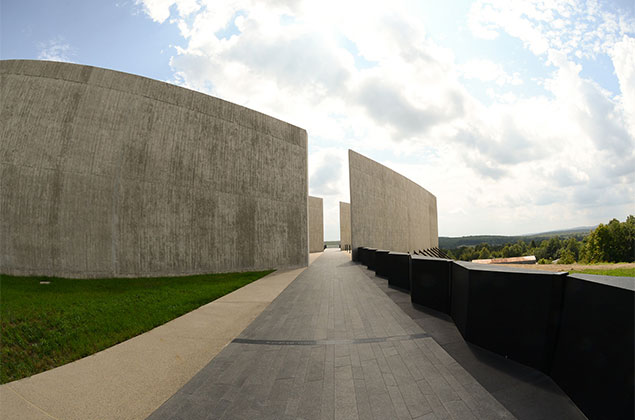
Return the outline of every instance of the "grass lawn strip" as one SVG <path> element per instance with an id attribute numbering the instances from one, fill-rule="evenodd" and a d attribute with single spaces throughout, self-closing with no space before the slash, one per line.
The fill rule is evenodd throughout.
<path id="1" fill-rule="evenodd" d="M 589 269 L 575 270 L 570 272 L 573 273 L 590 274 L 599 275 L 613 276 L 628 277 L 635 277 L 635 268 L 615 268 L 613 269 Z"/>
<path id="2" fill-rule="evenodd" d="M 165 323 L 267 275 L 273 271 L 150 278 L 74 279 L 43 277 L 23 277 L 0 275 L 0 383 L 5 383 L 42 372 L 100 351 Z"/>

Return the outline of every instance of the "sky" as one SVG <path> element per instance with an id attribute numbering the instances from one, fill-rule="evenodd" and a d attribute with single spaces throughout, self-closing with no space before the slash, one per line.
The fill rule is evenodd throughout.
<path id="1" fill-rule="evenodd" d="M 65 61 L 108 68 L 162 80 L 228 100 L 308 130 L 309 194 L 324 198 L 325 240 L 339 240 L 339 201 L 349 202 L 348 149 L 357 151 L 411 179 L 437 196 L 439 236 L 490 234 L 513 235 L 599 224 L 635 213 L 635 1 L 552 0 L 486 0 L 442 2 L 435 0 L 348 1 L 320 0 L 0 0 L 0 57 Z"/>

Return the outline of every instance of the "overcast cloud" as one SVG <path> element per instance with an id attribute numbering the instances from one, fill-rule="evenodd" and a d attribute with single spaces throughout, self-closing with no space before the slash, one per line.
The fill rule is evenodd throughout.
<path id="1" fill-rule="evenodd" d="M 426 28 L 427 9 L 409 1 L 373 2 L 255 1 L 139 0 L 138 5 L 151 19 L 163 25 L 177 25 L 183 40 L 171 61 L 175 83 L 216 95 L 306 128 L 309 134 L 310 194 L 324 197 L 326 239 L 339 237 L 338 201 L 348 201 L 347 149 L 352 148 L 411 178 L 437 196 L 441 235 L 489 233 L 512 234 L 594 224 L 634 213 L 635 181 L 635 12 L 591 1 L 540 1 L 478 0 L 458 14 L 459 27 L 443 35 Z M 461 49 L 452 43 L 452 32 L 461 37 Z"/>

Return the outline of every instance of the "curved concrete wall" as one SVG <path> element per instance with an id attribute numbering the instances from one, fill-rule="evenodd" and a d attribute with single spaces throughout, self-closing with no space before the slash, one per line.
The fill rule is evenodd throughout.
<path id="1" fill-rule="evenodd" d="M 0 144 L 0 271 L 9 274 L 36 274 L 81 277 L 172 275 L 307 266 L 307 134 L 304 130 L 249 109 L 193 91 L 146 78 L 99 68 L 65 63 L 13 60 L 0 62 L 1 91 Z"/>
<path id="2" fill-rule="evenodd" d="M 351 233 L 350 210 L 350 204 L 343 202 L 339 202 L 340 218 L 340 245 L 342 250 L 350 249 L 351 243 Z"/>
<path id="3" fill-rule="evenodd" d="M 309 220 L 309 252 L 322 252 L 324 249 L 323 217 L 323 198 L 308 196 Z"/>
<path id="4" fill-rule="evenodd" d="M 438 231 L 436 197 L 414 182 L 386 167 L 349 149 L 350 198 L 351 220 L 351 241 L 355 260 L 357 247 L 368 247 L 399 252 L 410 252 L 438 246 Z"/>

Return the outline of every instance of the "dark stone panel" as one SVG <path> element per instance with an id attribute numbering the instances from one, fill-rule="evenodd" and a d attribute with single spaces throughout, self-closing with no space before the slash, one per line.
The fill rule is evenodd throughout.
<path id="1" fill-rule="evenodd" d="M 462 332 L 467 341 L 527 365 L 548 373 L 551 367 L 558 328 L 565 273 L 555 273 L 497 267 L 486 267 L 478 264 L 454 263 L 467 271 L 467 282 L 457 282 L 457 290 L 454 289 L 455 281 L 452 277 L 453 308 L 454 310 L 454 295 L 460 292 L 463 297 L 467 296 L 466 318 L 461 321 L 464 325 Z"/>
<path id="2" fill-rule="evenodd" d="M 551 378 L 539 371 L 492 352 L 466 342 L 463 338 L 449 315 L 424 306 L 411 303 L 409 295 L 402 291 L 390 288 L 379 278 L 373 277 L 375 284 L 442 346 L 450 355 L 519 420 L 587 420 L 587 418 L 571 400 Z"/>
<path id="3" fill-rule="evenodd" d="M 360 257 L 359 260 L 363 265 L 367 266 L 368 264 L 368 248 L 366 247 L 363 247 L 359 248 L 359 253 Z"/>
<path id="4" fill-rule="evenodd" d="M 378 250 L 374 248 L 366 248 L 366 253 L 365 251 L 366 256 L 366 260 L 365 264 L 369 270 L 375 270 L 375 252 Z"/>
<path id="5" fill-rule="evenodd" d="M 451 279 L 450 314 L 462 336 L 467 339 L 468 297 L 469 299 L 469 270 L 460 263 L 453 263 L 451 269 Z"/>
<path id="6" fill-rule="evenodd" d="M 572 399 L 589 419 L 635 419 L 634 406 L 634 349 L 635 313 L 634 308 L 635 294 L 632 290 L 600 283 L 602 279 L 598 276 L 598 281 L 590 281 L 580 277 L 591 278 L 588 276 L 571 275 L 566 278 L 560 332 L 557 343 L 551 376 Z"/>
<path id="7" fill-rule="evenodd" d="M 450 260 L 429 257 L 413 256 L 410 263 L 411 301 L 417 304 L 428 307 L 450 315 L 450 290 L 452 266 L 452 261 Z"/>
<path id="8" fill-rule="evenodd" d="M 379 249 L 375 251 L 375 271 L 378 276 L 386 278 L 388 277 L 388 258 L 389 250 L 379 250 Z"/>
<path id="9" fill-rule="evenodd" d="M 400 301 L 400 306 L 427 331 L 441 341 L 448 352 L 463 363 L 474 364 L 475 368 L 469 370 L 502 402 L 520 418 L 545 419 L 553 418 L 574 419 L 633 419 L 635 402 L 635 282 L 631 279 L 550 272 L 457 262 L 413 255 L 410 259 L 411 307 Z M 449 284 L 447 306 L 458 331 L 470 345 L 445 332 L 448 328 L 441 323 L 443 312 L 434 307 L 443 299 L 422 292 L 424 283 L 429 280 L 432 289 L 444 283 Z M 442 317 L 432 322 L 426 312 L 417 315 L 416 308 L 436 312 Z M 383 289 L 391 296 L 399 292 Z M 445 334 L 439 337 L 438 326 Z M 560 387 L 568 395 L 560 394 Z"/>
<path id="10" fill-rule="evenodd" d="M 388 254 L 387 267 L 388 286 L 394 287 L 408 291 L 410 290 L 410 256 L 408 253 L 396 252 L 391 252 Z"/>
<path id="11" fill-rule="evenodd" d="M 357 262 L 359 262 L 363 264 L 364 258 L 365 247 L 358 247 L 352 251 L 352 261 Z"/>

